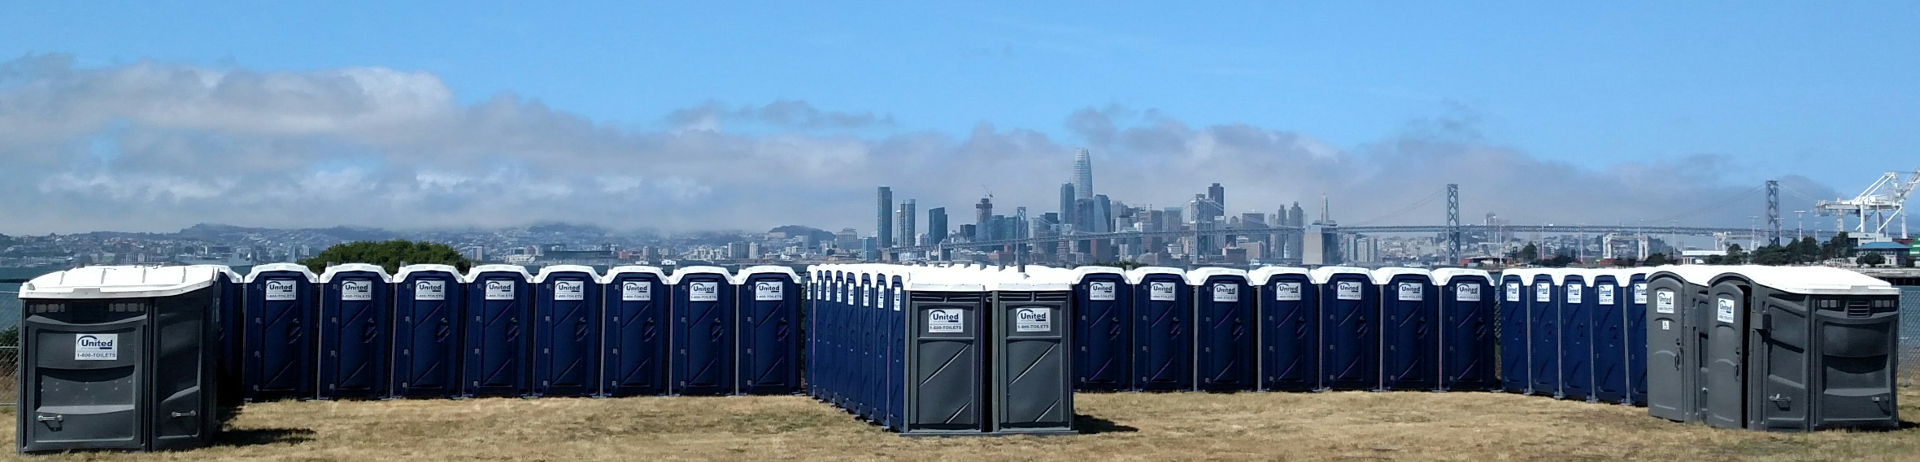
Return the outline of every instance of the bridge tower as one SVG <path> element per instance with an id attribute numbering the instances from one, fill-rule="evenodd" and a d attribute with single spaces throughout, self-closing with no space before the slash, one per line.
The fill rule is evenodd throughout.
<path id="1" fill-rule="evenodd" d="M 1779 210 L 1778 180 L 1767 180 L 1765 184 L 1766 188 L 1766 212 L 1769 233 L 1768 245 L 1773 246 L 1780 246 L 1781 222 Z"/>
<path id="2" fill-rule="evenodd" d="M 1449 266 L 1458 264 L 1460 258 L 1461 242 L 1461 235 L 1459 217 L 1459 203 L 1458 184 L 1447 184 L 1447 207 L 1446 214 L 1449 243 Z"/>

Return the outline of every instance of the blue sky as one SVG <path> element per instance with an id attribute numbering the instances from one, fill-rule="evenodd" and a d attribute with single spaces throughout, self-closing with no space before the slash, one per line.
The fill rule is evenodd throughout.
<path id="1" fill-rule="evenodd" d="M 1740 189 L 1790 173 L 1850 194 L 1886 170 L 1912 171 L 1920 154 L 1920 3 L 1648 2 L 1312 2 L 1184 3 L 1177 6 L 1113 5 L 1109 2 L 973 3 L 927 6 L 856 2 L 699 2 L 693 5 L 616 2 L 564 4 L 270 2 L 242 7 L 227 3 L 132 2 L 122 3 L 35 2 L 0 7 L 0 58 L 65 53 L 77 69 L 114 69 L 145 62 L 223 71 L 314 73 L 368 67 L 433 76 L 465 107 L 478 107 L 509 93 L 521 108 L 548 110 L 642 137 L 684 125 L 668 115 L 711 103 L 730 108 L 800 100 L 823 112 L 873 116 L 877 123 L 817 126 L 735 121 L 722 131 L 763 141 L 790 135 L 830 141 L 850 137 L 881 146 L 932 133 L 961 144 L 987 123 L 998 133 L 1027 129 L 1066 149 L 1090 142 L 1067 122 L 1075 111 L 1107 109 L 1123 128 L 1171 120 L 1194 129 L 1241 125 L 1310 137 L 1335 149 L 1361 153 L 1436 123 L 1464 125 L 1470 142 L 1520 152 L 1533 161 L 1602 173 L 1627 165 L 1709 166 L 1723 173 L 1695 179 Z M 346 151 L 394 154 L 402 150 L 372 142 L 346 142 Z M 1680 160 L 1699 155 L 1718 156 L 1712 165 Z"/>

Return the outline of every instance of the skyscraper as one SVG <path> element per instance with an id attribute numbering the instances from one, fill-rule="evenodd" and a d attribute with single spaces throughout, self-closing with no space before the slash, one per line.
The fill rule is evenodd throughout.
<path id="1" fill-rule="evenodd" d="M 1059 223 L 1069 224 L 1073 223 L 1077 223 L 1075 213 L 1076 189 L 1074 183 L 1069 182 L 1061 184 L 1060 199 L 1060 210 L 1059 208 L 1060 219 Z"/>
<path id="2" fill-rule="evenodd" d="M 892 225 L 893 211 L 892 196 L 890 187 L 882 186 L 878 188 L 878 213 L 876 229 L 877 245 L 881 248 L 890 247 L 892 242 Z"/>
<path id="3" fill-rule="evenodd" d="M 907 199 L 900 204 L 897 216 L 899 230 L 897 244 L 903 247 L 917 245 L 916 239 L 917 235 L 917 205 L 915 199 Z"/>
<path id="4" fill-rule="evenodd" d="M 1091 231 L 1098 233 L 1112 232 L 1112 205 L 1110 199 L 1103 194 L 1093 196 L 1092 204 Z"/>
<path id="5" fill-rule="evenodd" d="M 1078 151 L 1075 158 L 1073 183 L 1075 187 L 1076 199 L 1091 199 L 1094 194 L 1093 176 L 1091 164 L 1090 152 L 1083 148 Z"/>
<path id="6" fill-rule="evenodd" d="M 948 234 L 948 219 L 946 211 L 944 207 L 937 207 L 928 210 L 929 219 L 928 224 L 928 233 L 929 237 L 928 244 L 937 244 L 945 241 Z"/>
<path id="7" fill-rule="evenodd" d="M 976 224 L 972 238 L 975 241 L 987 240 L 992 232 L 992 220 L 993 216 L 990 198 L 982 198 L 976 205 Z"/>
<path id="8" fill-rule="evenodd" d="M 1224 189 L 1220 183 L 1214 183 L 1207 189 L 1207 197 L 1222 211 L 1226 210 L 1224 199 Z"/>

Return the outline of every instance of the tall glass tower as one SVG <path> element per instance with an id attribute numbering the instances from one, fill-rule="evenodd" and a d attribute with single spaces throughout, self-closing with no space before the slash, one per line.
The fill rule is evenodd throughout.
<path id="1" fill-rule="evenodd" d="M 1075 158 L 1073 183 L 1076 199 L 1092 199 L 1094 195 L 1093 175 L 1092 171 L 1090 153 L 1087 149 L 1081 148 Z"/>

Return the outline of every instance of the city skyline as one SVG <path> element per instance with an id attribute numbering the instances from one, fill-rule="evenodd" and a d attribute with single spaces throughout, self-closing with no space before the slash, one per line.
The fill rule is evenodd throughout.
<path id="1" fill-rule="evenodd" d="M 930 206 L 963 207 L 990 193 L 998 210 L 1069 211 L 1058 199 L 1082 148 L 1091 152 L 1099 178 L 1071 195 L 1165 209 L 1216 182 L 1233 190 L 1227 216 L 1331 197 L 1343 224 L 1419 224 L 1437 221 L 1434 193 L 1459 183 L 1463 216 L 1494 214 L 1519 223 L 1653 223 L 1737 227 L 1764 210 L 1751 196 L 1764 180 L 1780 179 L 1783 214 L 1854 194 L 1884 171 L 1912 172 L 1912 146 L 1920 144 L 1913 61 L 1884 58 L 1913 54 L 1920 38 L 1896 21 L 1915 5 L 1837 6 L 1811 13 L 1794 7 L 1618 6 L 1618 10 L 1571 12 L 1558 8 L 1242 6 L 1223 20 L 1191 11 L 889 6 L 904 22 L 841 14 L 863 9 L 831 3 L 791 14 L 816 20 L 846 16 L 836 28 L 743 17 L 736 32 L 689 27 L 688 15 L 727 17 L 726 7 L 396 10 L 391 15 L 434 19 L 432 32 L 358 6 L 265 5 L 242 20 L 209 5 L 141 5 L 103 11 L 65 4 L 30 4 L 0 23 L 0 161 L 0 233 L 19 236 L 94 231 L 169 231 L 201 223 L 287 228 L 347 226 L 410 229 L 490 228 L 556 222 L 674 231 L 755 229 L 787 224 L 875 231 L 864 206 L 878 184 Z M 1382 34 L 1313 34 L 1334 23 L 1377 28 Z M 1435 29 L 1428 16 L 1478 26 Z"/>

